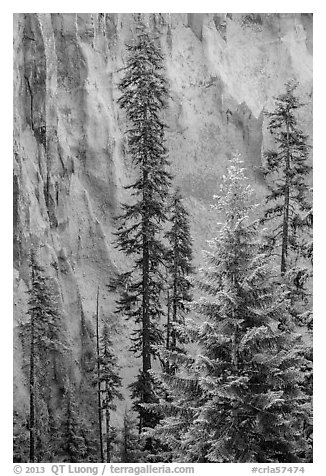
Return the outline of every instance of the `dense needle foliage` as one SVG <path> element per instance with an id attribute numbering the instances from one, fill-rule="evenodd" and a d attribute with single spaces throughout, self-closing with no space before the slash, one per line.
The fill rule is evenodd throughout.
<path id="1" fill-rule="evenodd" d="M 88 450 L 87 440 L 84 435 L 86 430 L 83 426 L 83 420 L 78 413 L 78 407 L 76 402 L 75 393 L 72 385 L 68 383 L 66 387 L 63 403 L 63 412 L 59 429 L 58 446 L 59 459 L 64 462 L 79 463 L 87 460 Z"/>
<path id="2" fill-rule="evenodd" d="M 269 189 L 266 199 L 268 206 L 265 211 L 263 222 L 272 222 L 273 227 L 269 234 L 269 245 L 272 250 L 280 253 L 280 267 L 283 274 L 292 266 L 296 265 L 300 258 L 312 256 L 307 234 L 312 228 L 312 216 L 308 181 L 308 177 L 311 171 L 311 167 L 308 162 L 309 154 L 308 137 L 299 129 L 297 115 L 299 109 L 304 105 L 295 94 L 298 84 L 291 81 L 285 84 L 286 91 L 275 99 L 275 108 L 273 112 L 267 113 L 269 120 L 268 128 L 274 140 L 276 148 L 275 150 L 268 150 L 264 153 L 266 161 L 264 171 Z M 306 277 L 301 269 L 301 273 L 296 275 L 297 281 L 303 281 Z"/>
<path id="3" fill-rule="evenodd" d="M 116 409 L 115 402 L 116 399 L 122 399 L 122 396 L 119 390 L 121 386 L 121 379 L 119 375 L 119 368 L 117 363 L 117 359 L 112 350 L 112 342 L 110 338 L 110 332 L 108 324 L 105 322 L 100 340 L 99 372 L 101 395 L 101 404 L 104 414 L 106 442 L 106 462 L 111 462 L 111 449 L 114 432 L 111 426 L 111 412 Z"/>
<path id="4" fill-rule="evenodd" d="M 163 58 L 158 45 L 151 37 L 144 26 L 139 26 L 136 41 L 127 47 L 128 51 L 127 65 L 124 69 L 124 75 L 119 85 L 121 96 L 119 100 L 120 107 L 125 110 L 129 125 L 127 133 L 130 158 L 137 172 L 137 179 L 127 187 L 131 193 L 131 202 L 122 206 L 123 212 L 119 219 L 119 227 L 117 233 L 117 244 L 120 250 L 133 259 L 133 266 L 125 276 L 126 286 L 118 302 L 118 312 L 135 321 L 137 327 L 133 337 L 132 350 L 142 358 L 142 366 L 138 378 L 133 387 L 133 392 L 136 407 L 140 415 L 140 429 L 145 426 L 153 426 L 155 421 L 138 403 L 149 403 L 155 401 L 155 393 L 150 373 L 155 346 L 164 340 L 159 324 L 163 313 L 160 297 L 163 289 L 162 268 L 164 264 L 165 250 L 162 239 L 162 228 L 166 220 L 166 203 L 171 177 L 167 170 L 168 166 L 167 153 L 164 143 L 164 135 L 165 125 L 160 118 L 160 112 L 166 106 L 167 86 L 163 73 Z"/>
<path id="5" fill-rule="evenodd" d="M 284 303 L 270 280 L 271 267 L 265 254 L 260 252 L 260 243 L 257 237 L 256 224 L 250 221 L 252 206 L 252 190 L 245 177 L 239 158 L 234 158 L 221 186 L 221 196 L 217 198 L 216 210 L 225 212 L 225 220 L 217 236 L 209 242 L 210 249 L 205 255 L 205 266 L 200 271 L 198 286 L 203 295 L 193 306 L 201 321 L 200 325 L 188 324 L 188 335 L 198 347 L 198 357 L 180 355 L 177 359 L 181 367 L 176 375 L 162 375 L 164 383 L 173 401 L 162 401 L 155 407 L 166 416 L 153 433 L 170 447 L 173 461 L 214 462 L 295 462 L 304 457 L 307 447 L 302 431 L 309 417 L 307 399 L 301 388 L 304 377 L 301 368 L 303 361 L 300 336 L 289 330 L 284 331 L 278 330 L 278 323 L 283 313 L 287 311 Z M 176 355 L 170 354 L 171 361 L 176 360 Z"/>
<path id="6" fill-rule="evenodd" d="M 28 309 L 29 320 L 21 325 L 22 338 L 28 350 L 29 360 L 29 391 L 30 395 L 29 410 L 29 432 L 30 436 L 29 447 L 29 462 L 36 462 L 51 459 L 53 448 L 51 444 L 51 434 L 55 432 L 54 409 L 51 392 L 53 381 L 57 379 L 59 358 L 65 350 L 62 331 L 63 327 L 61 315 L 58 309 L 57 295 L 52 282 L 46 275 L 45 271 L 37 262 L 36 253 L 32 250 L 30 263 L 31 275 L 31 285 L 29 290 Z"/>
<path id="7" fill-rule="evenodd" d="M 167 309 L 166 344 L 166 348 L 174 352 L 184 352 L 184 345 L 185 338 L 182 331 L 185 317 L 189 310 L 190 303 L 192 299 L 192 284 L 189 276 L 193 273 L 192 258 L 192 241 L 190 231 L 189 215 L 183 203 L 183 198 L 179 188 L 171 196 L 169 211 L 169 220 L 171 225 L 165 236 L 168 241 L 166 261 L 166 266 L 168 275 L 167 280 Z M 173 373 L 176 369 L 167 361 L 165 365 L 167 371 Z"/>

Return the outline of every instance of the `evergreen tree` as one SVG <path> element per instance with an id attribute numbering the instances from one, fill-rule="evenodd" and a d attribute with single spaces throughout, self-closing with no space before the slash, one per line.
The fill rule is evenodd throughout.
<path id="1" fill-rule="evenodd" d="M 135 404 L 140 414 L 140 430 L 144 427 L 156 425 L 151 416 L 139 403 L 151 403 L 156 398 L 150 373 L 152 365 L 152 358 L 155 353 L 155 344 L 162 343 L 163 337 L 159 325 L 163 312 L 160 300 L 163 287 L 162 270 L 165 252 L 161 236 L 163 225 L 166 221 L 165 205 L 171 178 L 167 170 L 169 164 L 164 139 L 165 125 L 160 118 L 160 113 L 166 105 L 167 85 L 163 73 L 163 58 L 159 47 L 143 26 L 139 26 L 136 41 L 131 45 L 127 45 L 128 53 L 127 65 L 124 70 L 124 76 L 119 85 L 122 94 L 119 100 L 120 107 L 125 110 L 130 126 L 127 132 L 130 156 L 138 174 L 137 179 L 126 188 L 131 191 L 132 203 L 123 205 L 117 232 L 117 245 L 122 252 L 134 259 L 134 266 L 125 276 L 127 284 L 118 302 L 117 311 L 136 322 L 136 330 L 133 337 L 132 351 L 142 357 L 142 366 L 135 386 L 137 390 L 133 395 L 137 395 Z"/>
<path id="2" fill-rule="evenodd" d="M 30 462 L 37 462 L 49 460 L 49 439 L 55 425 L 53 418 L 51 404 L 51 380 L 55 378 L 56 362 L 59 354 L 64 350 L 63 341 L 61 336 L 62 326 L 61 314 L 58 309 L 58 301 L 51 280 L 45 275 L 45 271 L 37 262 L 35 251 L 32 251 L 30 263 L 31 269 L 31 287 L 29 291 L 28 307 L 29 321 L 21 325 L 21 333 L 24 340 L 29 339 L 28 351 L 29 355 L 29 383 L 30 399 L 29 406 Z"/>
<path id="3" fill-rule="evenodd" d="M 189 304 L 191 300 L 191 291 L 192 285 L 189 279 L 189 275 L 193 272 L 192 262 L 192 247 L 189 220 L 189 215 L 183 203 L 180 190 L 176 189 L 171 198 L 170 209 L 170 217 L 171 227 L 165 235 L 168 241 L 166 265 L 168 273 L 167 296 L 167 327 L 166 348 L 174 352 L 183 352 L 184 337 L 180 331 L 184 322 L 185 315 L 189 310 Z M 167 362 L 167 370 L 173 373 L 176 369 Z"/>
<path id="4" fill-rule="evenodd" d="M 269 150 L 265 152 L 266 163 L 264 171 L 269 190 L 266 200 L 269 205 L 265 211 L 264 222 L 272 221 L 274 227 L 269 237 L 269 245 L 274 252 L 280 250 L 280 268 L 283 275 L 294 263 L 293 258 L 302 257 L 307 244 L 303 233 L 312 226 L 306 218 L 311 209 L 309 201 L 309 189 L 307 179 L 312 167 L 308 164 L 309 148 L 307 143 L 308 137 L 299 129 L 296 113 L 304 104 L 294 95 L 298 84 L 290 80 L 285 86 L 287 91 L 275 98 L 275 110 L 267 114 L 269 121 L 268 128 L 276 144 L 276 150 Z M 304 277 L 301 270 L 301 279 Z"/>
<path id="5" fill-rule="evenodd" d="M 100 350 L 100 339 L 99 334 L 100 336 L 99 325 L 99 286 L 97 291 L 96 308 L 96 342 L 97 364 L 97 386 L 98 408 L 98 412 L 99 434 L 99 438 L 100 446 L 99 444 L 100 452 L 100 460 L 103 464 L 104 460 L 104 452 L 103 435 L 102 424 L 103 424 L 102 420 L 103 416 L 102 412 L 103 408 L 102 408 L 101 385 L 101 373 Z"/>
<path id="6" fill-rule="evenodd" d="M 121 379 L 118 373 L 118 369 L 117 360 L 112 351 L 112 343 L 110 339 L 109 328 L 106 322 L 103 327 L 102 335 L 100 339 L 100 355 L 99 359 L 100 369 L 100 380 L 102 396 L 102 408 L 105 414 L 106 448 L 106 461 L 111 462 L 111 448 L 114 435 L 113 427 L 111 430 L 110 418 L 111 412 L 116 408 L 114 402 L 115 399 L 122 399 L 122 395 L 118 390 L 121 386 Z"/>
<path id="7" fill-rule="evenodd" d="M 303 105 L 295 94 L 298 84 L 292 81 L 285 84 L 286 92 L 277 97 L 274 111 L 267 114 L 269 118 L 269 129 L 274 139 L 276 146 L 276 150 L 268 150 L 265 154 L 266 161 L 265 174 L 269 188 L 267 199 L 269 206 L 266 210 L 263 222 L 271 222 L 271 229 L 268 236 L 268 243 L 271 254 L 280 252 L 280 268 L 282 279 L 278 281 L 281 287 L 285 290 L 288 303 L 288 310 L 296 324 L 306 328 L 306 343 L 302 352 L 306 362 L 302 369 L 306 372 L 303 388 L 310 400 L 312 395 L 312 284 L 312 259 L 313 255 L 312 242 L 312 206 L 310 202 L 311 190 L 308 185 L 308 179 L 312 168 L 308 163 L 309 153 L 308 138 L 298 127 L 297 113 Z M 306 424 L 307 439 L 312 432 L 311 425 Z M 283 319 L 280 323 L 281 327 L 287 326 L 287 320 Z"/>
<path id="8" fill-rule="evenodd" d="M 82 418 L 79 414 L 74 390 L 71 384 L 69 383 L 66 388 L 64 399 L 64 403 L 63 412 L 59 429 L 58 447 L 59 447 L 58 457 L 64 462 L 77 463 L 85 462 L 87 457 L 88 447 L 87 442 L 83 434 L 82 422 Z"/>
<path id="9" fill-rule="evenodd" d="M 121 436 L 120 457 L 120 462 L 125 463 L 138 463 L 142 461 L 142 455 L 140 437 L 137 430 L 136 422 L 132 415 L 130 411 L 126 410 L 124 415 L 122 432 Z"/>
<path id="10" fill-rule="evenodd" d="M 118 373 L 119 369 L 116 358 L 112 351 L 112 343 L 110 339 L 110 332 L 107 322 L 105 322 L 101 331 L 100 327 L 99 304 L 99 287 L 97 291 L 96 308 L 96 378 L 93 378 L 93 383 L 97 390 L 97 402 L 98 424 L 100 459 L 101 463 L 105 461 L 105 449 L 106 451 L 106 462 L 111 462 L 111 448 L 115 432 L 111 427 L 110 422 L 111 411 L 116 408 L 114 402 L 115 399 L 122 399 L 122 395 L 118 390 L 121 385 L 121 379 Z"/>
<path id="11" fill-rule="evenodd" d="M 87 448 L 87 462 L 99 462 L 99 455 L 101 451 L 99 439 L 99 425 L 98 384 L 97 362 L 96 343 L 94 347 L 94 330 L 92 325 L 85 317 L 83 310 L 81 310 L 81 341 L 82 345 L 80 358 L 81 370 L 81 379 L 78 388 L 77 395 L 81 396 L 78 400 L 78 409 L 81 416 L 86 416 L 81 429 L 82 436 L 85 440 Z M 94 387 L 96 387 L 96 392 L 94 395 Z"/>
<path id="12" fill-rule="evenodd" d="M 249 220 L 252 207 L 252 190 L 247 182 L 239 158 L 234 158 L 221 185 L 221 196 L 217 198 L 216 209 L 225 213 L 225 222 L 216 238 L 209 242 L 210 249 L 205 256 L 205 267 L 200 270 L 199 290 L 206 295 L 192 305 L 200 318 L 201 324 L 192 324 L 188 329 L 189 336 L 198 347 L 198 356 L 169 354 L 172 361 L 178 360 L 179 370 L 175 375 L 164 374 L 161 378 L 171 397 L 171 401 L 161 401 L 157 408 L 166 416 L 153 431 L 154 435 L 171 448 L 173 461 L 212 462 L 289 462 L 300 461 L 306 457 L 308 446 L 303 434 L 303 429 L 309 417 L 309 406 L 306 395 L 301 390 L 304 375 L 301 369 L 304 364 L 300 337 L 288 328 L 284 330 L 278 329 L 278 323 L 287 307 L 278 294 L 281 290 L 270 281 L 271 266 L 266 255 L 260 251 L 260 242 L 257 235 L 257 225 Z"/>
<path id="13" fill-rule="evenodd" d="M 29 458 L 29 423 L 27 418 L 14 411 L 13 420 L 13 463 L 24 463 L 28 462 Z"/>

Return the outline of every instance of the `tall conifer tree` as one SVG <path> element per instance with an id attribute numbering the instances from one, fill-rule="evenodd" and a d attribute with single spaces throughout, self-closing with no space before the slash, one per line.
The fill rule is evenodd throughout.
<path id="1" fill-rule="evenodd" d="M 64 406 L 61 420 L 61 424 L 59 428 L 58 445 L 58 456 L 62 462 L 80 463 L 87 461 L 88 449 L 87 442 L 83 434 L 85 430 L 83 427 L 83 417 L 79 415 L 76 401 L 75 392 L 71 383 L 66 386 L 63 402 Z"/>
<path id="2" fill-rule="evenodd" d="M 275 98 L 275 111 L 266 114 L 269 119 L 268 128 L 276 144 L 276 149 L 265 151 L 266 164 L 264 170 L 269 190 L 266 200 L 269 205 L 265 211 L 264 222 L 272 221 L 274 227 L 269 236 L 271 249 L 280 251 L 280 268 L 282 275 L 295 263 L 293 258 L 303 257 L 307 243 L 303 232 L 312 227 L 306 218 L 311 210 L 311 204 L 309 198 L 310 192 L 307 179 L 312 167 L 308 163 L 309 153 L 308 136 L 303 133 L 298 125 L 297 115 L 298 111 L 303 105 L 295 94 L 298 83 L 290 81 L 285 85 L 286 91 Z"/>
<path id="3" fill-rule="evenodd" d="M 31 286 L 28 292 L 29 296 L 28 303 L 28 313 L 30 317 L 29 321 L 21 325 L 21 331 L 24 341 L 29 340 L 28 350 L 29 354 L 29 388 L 30 392 L 29 419 L 30 447 L 30 462 L 44 461 L 49 451 L 49 440 L 53 424 L 51 413 L 51 380 L 55 377 L 57 356 L 64 350 L 62 335 L 62 322 L 61 315 L 58 309 L 58 301 L 51 280 L 47 277 L 44 269 L 38 264 L 35 251 L 32 251 L 30 260 L 31 274 Z"/>
<path id="4" fill-rule="evenodd" d="M 304 375 L 301 369 L 304 363 L 301 353 L 300 337 L 289 330 L 278 330 L 278 322 L 287 309 L 278 295 L 280 288 L 275 288 L 270 280 L 271 266 L 266 255 L 260 252 L 260 244 L 255 223 L 250 222 L 252 203 L 252 190 L 245 178 L 239 159 L 234 158 L 224 179 L 216 207 L 220 213 L 225 213 L 225 221 L 217 236 L 209 242 L 210 249 L 205 256 L 205 266 L 200 271 L 198 286 L 204 296 L 194 303 L 194 309 L 199 314 L 201 324 L 189 325 L 187 333 L 197 347 L 197 358 L 189 355 L 170 355 L 172 361 L 178 360 L 180 367 L 175 375 L 164 374 L 161 378 L 172 398 L 154 406 L 166 416 L 153 431 L 154 435 L 170 448 L 173 461 L 217 462 L 292 462 L 304 459 L 308 450 L 302 430 L 309 418 L 309 407 L 306 396 L 301 389 Z"/>
<path id="5" fill-rule="evenodd" d="M 120 107 L 126 111 L 129 127 L 127 133 L 130 157 L 137 172 L 137 179 L 126 188 L 131 191 L 131 203 L 123 204 L 117 234 L 117 244 L 120 250 L 133 259 L 134 264 L 130 272 L 126 274 L 126 288 L 119 299 L 117 311 L 134 320 L 137 328 L 134 335 L 132 350 L 143 359 L 138 379 L 134 386 L 135 403 L 140 415 L 140 430 L 144 427 L 155 425 L 151 415 L 137 403 L 150 403 L 156 399 L 150 372 L 152 365 L 152 358 L 155 353 L 155 345 L 162 342 L 163 338 L 159 325 L 163 313 L 160 301 L 163 286 L 162 269 L 165 252 L 161 236 L 163 225 L 166 221 L 166 202 L 171 178 L 168 169 L 167 151 L 164 142 L 165 125 L 160 118 L 161 111 L 166 107 L 167 85 L 163 72 L 163 58 L 159 47 L 143 25 L 139 25 L 136 40 L 132 45 L 127 45 L 128 55 L 127 64 L 124 70 L 124 76 L 119 85 L 122 94 L 119 100 Z"/>
<path id="6" fill-rule="evenodd" d="M 168 241 L 167 259 L 166 257 L 168 275 L 167 282 L 167 304 L 168 308 L 167 317 L 167 326 L 166 349 L 176 352 L 182 351 L 184 342 L 184 335 L 180 331 L 184 322 L 185 316 L 189 310 L 189 304 L 192 298 L 191 292 L 192 286 L 190 276 L 193 271 L 192 262 L 192 246 L 189 221 L 189 215 L 184 205 L 180 189 L 176 189 L 171 198 L 170 202 L 169 215 L 171 227 L 165 235 Z M 167 361 L 167 367 L 169 372 L 174 372 L 174 366 L 170 366 Z"/>
<path id="7" fill-rule="evenodd" d="M 114 400 L 123 398 L 119 390 L 121 386 L 121 379 L 118 373 L 119 368 L 118 367 L 117 360 L 112 351 L 112 343 L 110 339 L 109 327 L 106 322 L 103 327 L 102 334 L 100 338 L 99 372 L 102 398 L 101 399 L 102 403 L 101 406 L 104 412 L 105 429 L 106 439 L 106 462 L 111 462 L 111 450 L 113 433 L 110 422 L 111 413 L 115 408 Z"/>
<path id="8" fill-rule="evenodd" d="M 312 256 L 313 252 L 312 243 L 312 209 L 311 196 L 312 190 L 309 185 L 309 177 L 312 168 L 309 162 L 309 153 L 308 138 L 299 127 L 298 114 L 303 105 L 296 93 L 298 83 L 290 80 L 285 86 L 285 93 L 275 98 L 275 110 L 267 114 L 269 121 L 268 128 L 275 142 L 276 150 L 267 150 L 265 154 L 266 162 L 264 170 L 269 191 L 267 198 L 267 205 L 263 222 L 271 222 L 267 237 L 268 249 L 273 257 L 276 253 L 280 268 L 282 279 L 277 280 L 286 291 L 289 312 L 297 325 L 306 327 L 306 344 L 302 354 L 307 358 L 305 366 L 305 382 L 303 388 L 311 400 L 312 390 L 312 334 L 312 326 L 313 322 L 312 313 Z M 308 436 L 312 433 L 311 425 L 307 425 L 306 431 Z M 287 318 L 279 324 L 283 327 L 287 325 Z"/>
<path id="9" fill-rule="evenodd" d="M 135 418 L 133 418 L 131 411 L 126 409 L 124 416 L 123 422 L 123 426 L 121 431 L 120 454 L 120 463 L 138 463 L 143 461 L 142 456 L 144 456 L 142 451 L 140 438 L 141 438 L 137 430 L 137 422 Z"/>
<path id="10" fill-rule="evenodd" d="M 97 390 L 98 412 L 99 433 L 99 437 L 100 461 L 104 463 L 104 454 L 103 431 L 103 410 L 102 406 L 101 383 L 101 374 L 100 351 L 100 340 L 99 317 L 99 286 L 97 290 L 96 307 L 96 337 L 97 373 Z"/>

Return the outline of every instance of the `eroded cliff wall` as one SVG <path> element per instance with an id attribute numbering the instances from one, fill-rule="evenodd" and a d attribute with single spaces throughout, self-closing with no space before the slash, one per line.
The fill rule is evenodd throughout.
<path id="1" fill-rule="evenodd" d="M 135 172 L 126 154 L 125 119 L 117 104 L 118 93 L 117 86 L 126 57 L 125 42 L 132 39 L 135 29 L 135 20 L 132 14 L 14 14 L 14 326 L 26 318 L 26 294 L 29 278 L 27 259 L 32 244 L 40 247 L 40 259 L 47 272 L 56 282 L 73 352 L 71 367 L 77 381 L 81 381 L 83 372 L 80 362 L 84 362 L 93 337 L 96 289 L 99 285 L 101 317 L 109 319 L 114 330 L 113 343 L 123 369 L 124 387 L 130 382 L 138 367 L 128 351 L 130 325 L 113 313 L 115 296 L 106 286 L 111 278 L 126 268 L 125 260 L 113 246 L 114 216 L 119 212 L 119 202 L 129 199 L 122 187 L 129 183 Z M 205 240 L 211 237 L 214 220 L 209 206 L 230 157 L 236 150 L 242 154 L 259 197 L 264 193 L 264 182 L 260 170 L 262 151 L 270 142 L 263 111 L 273 107 L 273 97 L 281 92 L 286 81 L 293 77 L 300 81 L 299 93 L 307 105 L 300 114 L 302 128 L 311 135 L 312 129 L 311 97 L 312 93 L 312 15 L 306 14 L 144 14 L 144 20 L 160 39 L 166 61 L 166 70 L 171 96 L 165 118 L 168 125 L 167 142 L 176 184 L 181 186 L 191 213 L 196 263 L 200 262 L 200 250 L 205 247 Z M 15 376 L 15 407 L 21 412 L 28 401 L 20 341 L 15 332 L 14 348 Z M 118 419 L 126 402 L 118 409 Z"/>

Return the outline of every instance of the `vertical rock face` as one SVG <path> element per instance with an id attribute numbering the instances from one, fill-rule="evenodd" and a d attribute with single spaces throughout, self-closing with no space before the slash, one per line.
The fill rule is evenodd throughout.
<path id="1" fill-rule="evenodd" d="M 137 368 L 128 351 L 128 336 L 130 332 L 126 323 L 114 314 L 114 296 L 106 286 L 113 276 L 125 269 L 126 264 L 113 245 L 114 217 L 119 212 L 119 202 L 129 199 L 122 187 L 130 182 L 135 172 L 126 154 L 125 119 L 116 102 L 118 95 L 117 86 L 126 57 L 125 41 L 131 41 L 135 30 L 135 17 L 131 14 L 14 14 L 14 251 L 15 325 L 25 319 L 26 303 L 25 292 L 29 283 L 28 256 L 31 246 L 36 245 L 40 248 L 40 259 L 48 274 L 54 278 L 58 288 L 76 363 L 85 355 L 85 338 L 92 333 L 97 285 L 101 288 L 101 314 L 110 320 L 116 333 L 112 338 L 123 369 L 124 384 L 128 384 Z M 273 97 L 283 91 L 284 82 L 293 77 L 300 81 L 299 93 L 306 105 L 300 118 L 303 130 L 311 135 L 312 123 L 311 99 L 312 91 L 312 14 L 145 14 L 144 20 L 159 38 L 166 61 L 166 73 L 170 87 L 169 107 L 164 114 L 168 125 L 167 142 L 176 184 L 181 186 L 192 214 L 192 224 L 196 257 L 212 233 L 209 203 L 217 189 L 229 159 L 236 150 L 242 154 L 258 194 L 263 194 L 264 184 L 260 170 L 262 151 L 269 143 L 263 111 L 273 108 Z M 15 390 L 17 408 L 25 404 L 25 393 L 19 338 L 15 342 Z M 74 370 L 76 379 L 81 379 L 82 368 L 75 363 Z"/>

